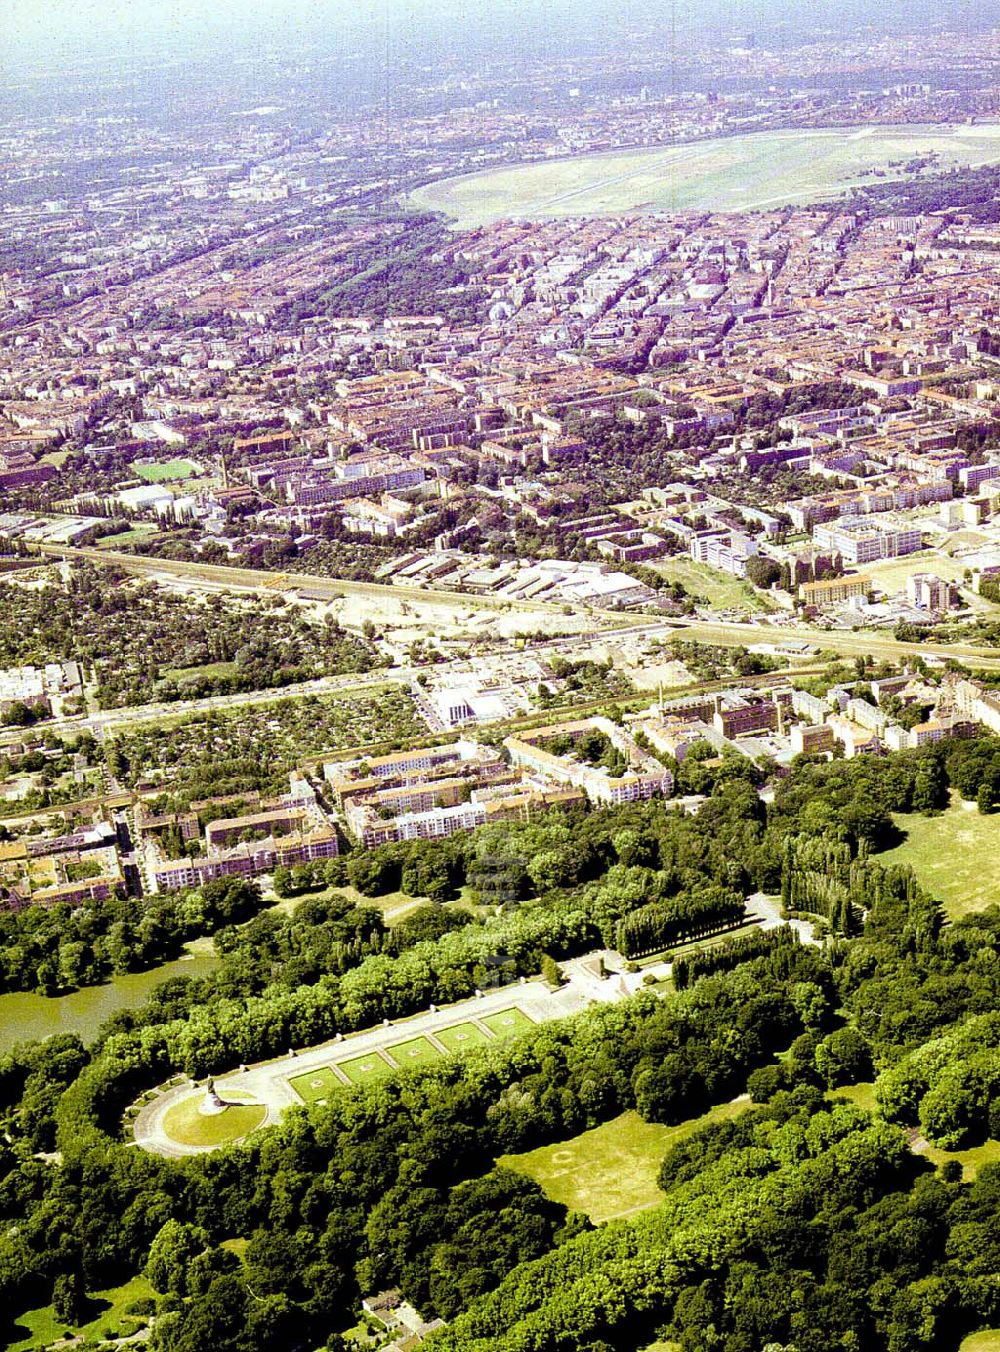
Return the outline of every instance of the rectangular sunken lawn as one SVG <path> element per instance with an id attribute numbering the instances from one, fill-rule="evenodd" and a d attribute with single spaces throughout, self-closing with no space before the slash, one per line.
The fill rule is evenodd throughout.
<path id="1" fill-rule="evenodd" d="M 343 1081 L 328 1066 L 320 1066 L 314 1070 L 290 1078 L 289 1083 L 295 1092 L 305 1104 L 312 1104 L 328 1097 L 335 1089 L 343 1087 Z"/>
<path id="2" fill-rule="evenodd" d="M 392 1073 L 394 1068 L 376 1051 L 339 1062 L 338 1067 L 354 1085 L 362 1085 L 374 1082 Z"/>
<path id="3" fill-rule="evenodd" d="M 527 1031 L 535 1026 L 534 1021 L 516 1007 L 511 1009 L 485 1015 L 480 1021 L 499 1037 L 505 1037 L 514 1036 Z"/>
<path id="4" fill-rule="evenodd" d="M 464 1022 L 459 1024 L 435 1031 L 435 1036 L 449 1052 L 456 1052 L 473 1048 L 482 1045 L 489 1040 L 486 1034 L 481 1029 L 471 1022 Z"/>
<path id="5" fill-rule="evenodd" d="M 392 1045 L 387 1048 L 388 1053 L 392 1060 L 404 1069 L 413 1066 L 417 1066 L 441 1059 L 443 1054 L 425 1037 L 420 1036 L 410 1040 Z"/>

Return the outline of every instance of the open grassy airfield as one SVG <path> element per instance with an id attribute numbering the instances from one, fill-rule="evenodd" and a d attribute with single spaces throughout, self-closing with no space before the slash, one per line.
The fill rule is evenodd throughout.
<path id="1" fill-rule="evenodd" d="M 539 218 L 683 209 L 748 210 L 819 200 L 874 181 L 874 170 L 886 177 L 903 177 L 905 163 L 917 156 L 936 154 L 935 167 L 974 166 L 1000 161 L 1000 125 L 987 124 L 972 126 L 898 126 L 774 131 L 661 147 L 601 153 L 506 167 L 431 183 L 415 190 L 408 199 L 417 208 L 444 212 L 465 229 L 510 217 Z"/>

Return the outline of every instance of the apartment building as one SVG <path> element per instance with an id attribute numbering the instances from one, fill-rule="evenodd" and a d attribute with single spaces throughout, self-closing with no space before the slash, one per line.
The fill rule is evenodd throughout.
<path id="1" fill-rule="evenodd" d="M 592 803 L 614 805 L 651 798 L 658 794 L 669 796 L 673 789 L 673 776 L 658 761 L 642 752 L 632 738 L 607 718 L 595 717 L 589 719 L 548 726 L 505 739 L 504 743 L 513 764 L 536 774 L 544 781 L 572 785 L 583 790 Z M 572 753 L 557 754 L 546 748 L 546 743 L 567 739 L 576 744 L 592 731 L 602 733 L 616 750 L 624 756 L 629 767 L 622 775 L 611 775 L 604 767 L 591 765 L 577 759 Z"/>
<path id="2" fill-rule="evenodd" d="M 872 526 L 866 522 L 837 523 L 816 525 L 813 534 L 814 545 L 840 554 L 846 564 L 857 565 L 906 555 L 922 549 L 921 531 L 913 527 L 884 528 Z"/>
<path id="3" fill-rule="evenodd" d="M 866 596 L 872 585 L 871 576 L 864 574 L 851 574 L 842 577 L 825 579 L 813 582 L 802 583 L 799 588 L 799 597 L 806 606 L 817 608 L 829 605 L 833 605 L 852 598 Z"/>

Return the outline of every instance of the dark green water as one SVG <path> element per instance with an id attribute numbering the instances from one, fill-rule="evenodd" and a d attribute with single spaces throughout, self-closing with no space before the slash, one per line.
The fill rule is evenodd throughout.
<path id="1" fill-rule="evenodd" d="M 0 1052 L 7 1051 L 17 1042 L 44 1038 L 57 1032 L 77 1032 L 85 1044 L 92 1041 L 102 1023 L 117 1011 L 137 1007 L 144 1003 L 154 989 L 168 979 L 179 976 L 202 977 L 211 974 L 219 963 L 214 956 L 200 954 L 181 958 L 145 972 L 118 976 L 106 985 L 82 989 L 60 997 L 47 997 L 32 993 L 11 993 L 0 996 Z"/>

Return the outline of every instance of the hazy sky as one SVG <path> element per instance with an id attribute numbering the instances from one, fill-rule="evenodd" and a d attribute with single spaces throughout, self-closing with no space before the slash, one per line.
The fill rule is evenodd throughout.
<path id="1" fill-rule="evenodd" d="M 519 32 L 546 26 L 551 33 L 599 40 L 607 25 L 675 20 L 681 26 L 702 22 L 730 25 L 738 32 L 754 24 L 786 20 L 795 25 L 857 21 L 904 27 L 935 18 L 955 23 L 998 18 L 994 0 L 887 0 L 876 6 L 864 0 L 679 0 L 0 0 L 0 65 L 10 71 L 26 60 L 56 61 L 98 55 L 217 53 L 222 57 L 237 46 L 287 47 L 291 39 L 376 43 L 388 33 L 401 42 L 424 33 L 429 41 L 468 42 L 473 46 L 500 44 L 509 52 Z"/>

